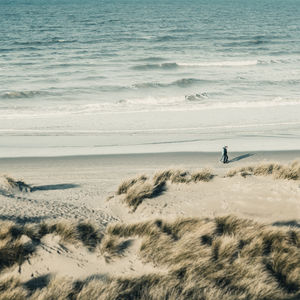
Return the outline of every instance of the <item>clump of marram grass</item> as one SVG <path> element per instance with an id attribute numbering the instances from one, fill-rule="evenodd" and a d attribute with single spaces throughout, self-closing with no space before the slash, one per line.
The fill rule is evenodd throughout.
<path id="1" fill-rule="evenodd" d="M 165 182 L 161 182 L 157 184 L 151 181 L 147 180 L 147 181 L 140 183 L 138 183 L 129 188 L 126 195 L 125 196 L 124 201 L 128 206 L 132 207 L 132 210 L 135 211 L 138 206 L 142 203 L 144 199 L 149 199 L 157 196 L 161 194 L 165 189 Z"/>
<path id="2" fill-rule="evenodd" d="M 173 169 L 168 169 L 170 170 L 166 170 L 158 172 L 153 176 L 153 180 L 156 184 L 158 183 L 170 181 L 172 183 L 188 183 L 202 181 L 208 182 L 209 181 L 215 176 L 209 169 L 205 169 L 197 171 L 191 173 L 188 171 Z"/>
<path id="3" fill-rule="evenodd" d="M 0 299 L 47 299 L 94 300 L 98 299 L 109 300 L 131 299 L 136 300 L 141 299 L 158 300 L 162 299 L 177 300 L 203 299 L 207 300 L 224 299 L 228 300 L 267 299 L 277 300 L 290 299 L 300 299 L 300 232 L 299 228 L 270 226 L 231 216 L 225 216 L 212 219 L 199 219 L 195 218 L 179 219 L 172 222 L 157 220 L 132 224 L 113 224 L 108 227 L 99 249 L 104 254 L 119 256 L 119 251 L 124 251 L 120 245 L 133 239 L 141 239 L 141 245 L 138 253 L 142 261 L 152 263 L 156 268 L 155 272 L 145 275 L 108 277 L 100 274 L 84 280 L 73 282 L 69 279 L 54 277 L 49 277 L 42 286 L 32 289 L 31 281 L 23 283 L 14 278 L 0 278 Z"/>
<path id="4" fill-rule="evenodd" d="M 107 235 L 102 241 L 100 246 L 100 250 L 101 254 L 105 257 L 106 261 L 109 262 L 111 258 L 116 257 L 122 256 L 128 247 L 130 247 L 133 241 L 132 239 L 121 238 L 115 237 L 117 236 Z"/>
<path id="5" fill-rule="evenodd" d="M 15 277 L 5 277 L 0 279 L 0 300 L 8 300 L 12 299 L 17 300 L 25 300 L 28 295 L 28 291 L 27 291 L 23 288 L 21 283 L 20 280 Z"/>
<path id="6" fill-rule="evenodd" d="M 167 278 L 161 276 L 154 289 L 162 292 L 156 299 L 168 299 L 167 294 L 172 291 L 175 299 L 290 299 L 300 295 L 300 230 L 288 228 L 277 228 L 256 223 L 252 221 L 239 219 L 232 216 L 215 218 L 214 220 L 205 220 L 193 219 L 181 220 L 171 223 L 158 220 L 150 222 L 127 225 L 117 224 L 109 227 L 107 233 L 116 236 L 126 237 L 137 236 L 143 238 L 140 253 L 142 258 L 159 266 L 167 267 L 169 271 Z M 146 289 L 147 299 L 151 299 L 151 291 Z M 163 282 L 165 290 L 162 288 Z"/>
<path id="7" fill-rule="evenodd" d="M 75 243 L 80 242 L 84 245 L 90 250 L 94 250 L 99 243 L 100 243 L 103 236 L 102 232 L 98 228 L 92 224 L 88 222 L 81 222 L 77 223 L 71 222 L 65 222 L 59 221 L 61 222 L 52 223 L 46 224 L 48 223 L 41 224 L 41 231 L 43 235 L 48 234 L 56 234 L 60 236 L 62 240 L 71 243 Z"/>
<path id="8" fill-rule="evenodd" d="M 123 199 L 125 203 L 135 211 L 139 205 L 143 202 L 144 199 L 148 199 L 156 197 L 162 194 L 166 190 L 168 181 L 172 183 L 187 183 L 203 181 L 207 182 L 211 180 L 214 176 L 210 170 L 205 169 L 192 173 L 178 169 L 169 169 L 155 173 L 152 179 L 148 178 L 144 175 L 139 176 L 125 181 L 121 183 L 117 190 L 116 194 L 120 195 L 123 194 L 125 195 Z"/>
<path id="9" fill-rule="evenodd" d="M 136 184 L 137 183 L 142 183 L 146 181 L 148 179 L 147 176 L 143 175 L 140 175 L 140 176 L 136 178 L 128 179 L 122 182 L 119 186 L 117 191 L 117 195 L 126 194 L 129 188 Z"/>
<path id="10" fill-rule="evenodd" d="M 59 300 L 72 299 L 71 297 L 72 295 L 73 285 L 72 281 L 67 279 L 61 278 L 51 277 L 53 278 L 49 278 L 49 281 L 46 286 L 40 289 L 36 289 L 30 297 L 29 299 L 32 300 L 53 300 L 51 299 Z"/>
<path id="11" fill-rule="evenodd" d="M 235 176 L 239 174 L 244 177 L 252 175 L 259 176 L 265 176 L 272 175 L 274 179 L 278 179 L 299 180 L 300 178 L 300 161 L 296 161 L 292 163 L 287 165 L 275 163 L 263 163 L 258 165 L 248 166 L 230 170 L 225 177 L 231 177 Z"/>
<path id="12" fill-rule="evenodd" d="M 18 180 L 6 175 L 4 177 L 6 184 L 9 190 L 10 189 L 17 189 L 19 191 L 24 192 L 31 192 L 32 187 L 26 183 L 22 180 Z"/>
<path id="13" fill-rule="evenodd" d="M 31 240 L 27 241 L 28 240 L 24 241 L 20 238 L 18 238 L 14 240 L 7 240 L 9 239 L 1 240 L 0 243 L 0 271 L 15 264 L 21 265 L 29 256 L 29 255 L 33 253 L 35 248 Z"/>
<path id="14" fill-rule="evenodd" d="M 210 170 L 206 169 L 200 171 L 192 173 L 191 176 L 191 180 L 192 182 L 196 182 L 200 181 L 209 182 L 212 178 L 213 180 L 214 175 L 212 174 Z"/>
<path id="15" fill-rule="evenodd" d="M 20 225 L 15 225 L 21 233 L 26 235 L 33 240 L 38 241 L 44 236 L 48 234 L 55 234 L 59 236 L 61 240 L 69 243 L 76 243 L 80 242 L 91 250 L 95 249 L 97 245 L 101 242 L 103 235 L 102 231 L 93 224 L 89 222 L 85 222 L 81 221 L 77 223 L 69 221 L 60 221 L 56 222 L 52 221 L 50 222 L 43 222 L 38 224 Z M 1 236 L 1 229 L 0 231 L 0 238 Z"/>
<path id="16" fill-rule="evenodd" d="M 100 230 L 90 223 L 84 222 L 75 223 L 67 222 L 45 223 L 26 225 L 21 225 L 10 222 L 0 221 L 0 271 L 8 267 L 10 267 L 16 264 L 20 265 L 31 255 L 36 251 L 36 247 L 40 244 L 40 239 L 48 234 L 54 234 L 59 235 L 62 240 L 73 244 L 80 242 L 90 250 L 95 250 L 102 240 L 103 234 Z"/>

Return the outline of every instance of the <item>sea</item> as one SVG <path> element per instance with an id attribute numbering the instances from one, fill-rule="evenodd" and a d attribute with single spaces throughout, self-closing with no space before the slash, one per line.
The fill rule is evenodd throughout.
<path id="1" fill-rule="evenodd" d="M 196 151 L 205 152 L 218 152 L 227 144 L 229 151 L 290 150 L 300 150 L 300 0 L 83 0 L 0 0 L 0 157 L 78 155 Z"/>

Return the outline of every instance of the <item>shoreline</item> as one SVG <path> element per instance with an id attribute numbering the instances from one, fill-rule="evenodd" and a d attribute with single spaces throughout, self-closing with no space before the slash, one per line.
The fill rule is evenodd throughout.
<path id="1" fill-rule="evenodd" d="M 189 156 L 187 155 L 196 156 L 213 156 L 213 157 L 221 155 L 221 148 L 220 151 L 186 151 L 162 152 L 128 153 L 95 154 L 69 155 L 60 155 L 38 156 L 18 156 L 4 157 L 0 157 L 0 161 L 19 160 L 31 160 L 48 159 L 53 160 L 58 159 L 78 159 L 101 158 L 117 158 L 150 157 L 176 156 Z M 229 155 L 233 156 L 246 154 L 249 153 L 262 157 L 266 158 L 265 155 L 270 154 L 271 157 L 281 157 L 288 154 L 295 155 L 300 155 L 300 149 L 293 149 L 289 150 L 265 150 L 251 151 L 253 150 L 245 151 L 229 151 Z"/>

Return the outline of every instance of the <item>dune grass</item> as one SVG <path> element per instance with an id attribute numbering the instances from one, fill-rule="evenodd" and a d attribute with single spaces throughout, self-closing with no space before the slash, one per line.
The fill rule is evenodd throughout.
<path id="1" fill-rule="evenodd" d="M 134 212 L 138 206 L 142 203 L 144 199 L 148 199 L 153 198 L 160 195 L 166 188 L 166 182 L 161 182 L 156 184 L 152 181 L 148 180 L 147 181 L 140 183 L 138 183 L 134 185 L 130 188 L 125 196 L 124 201 L 128 206 L 132 208 Z"/>
<path id="2" fill-rule="evenodd" d="M 169 169 L 167 170 L 160 171 L 156 173 L 155 173 L 153 177 L 153 181 L 157 184 L 157 183 L 170 181 L 172 183 L 188 183 L 202 181 L 208 182 L 209 181 L 214 177 L 213 173 L 208 169 L 204 169 L 191 173 L 188 171 L 177 169 Z"/>
<path id="3" fill-rule="evenodd" d="M 126 194 L 130 187 L 131 187 L 137 183 L 142 183 L 146 181 L 148 179 L 147 176 L 143 175 L 141 175 L 136 178 L 129 179 L 122 182 L 118 188 L 117 193 L 117 195 Z"/>
<path id="4" fill-rule="evenodd" d="M 271 175 L 275 179 L 300 180 L 300 161 L 296 161 L 286 165 L 275 163 L 263 163 L 256 165 L 247 166 L 230 170 L 225 177 L 232 177 L 238 175 L 238 174 L 244 177 L 252 175 L 259 176 L 266 176 Z"/>
<path id="5" fill-rule="evenodd" d="M 157 220 L 132 224 L 113 224 L 108 227 L 98 249 L 102 254 L 106 253 L 118 255 L 129 245 L 131 239 L 141 239 L 141 245 L 138 253 L 143 261 L 151 263 L 156 266 L 156 272 L 151 274 L 138 276 L 121 276 L 112 278 L 99 274 L 81 281 L 77 281 L 51 276 L 45 280 L 43 285 L 32 288 L 30 282 L 22 283 L 15 278 L 0 278 L 0 299 L 72 299 L 91 300 L 102 299 L 107 300 L 118 299 L 149 299 L 153 300 L 166 299 L 174 300 L 197 299 L 204 299 L 208 300 L 223 299 L 233 300 L 240 299 L 300 299 L 300 230 L 295 227 L 283 227 L 269 226 L 252 221 L 231 216 L 225 216 L 212 219 L 199 219 L 193 218 L 179 219 L 172 222 Z M 12 239 L 11 230 L 6 227 L 1 233 L 1 239 Z"/>
<path id="6" fill-rule="evenodd" d="M 158 220 L 150 222 L 127 225 L 117 224 L 108 228 L 108 234 L 123 237 L 137 236 L 143 239 L 140 254 L 142 258 L 159 266 L 163 266 L 169 268 L 169 274 L 159 277 L 155 288 L 145 289 L 146 294 L 159 290 L 162 294 L 156 299 L 169 299 L 167 295 L 173 294 L 173 299 L 291 299 L 296 296 L 300 296 L 300 231 L 294 228 L 277 228 L 256 223 L 252 221 L 240 219 L 232 216 L 215 218 L 214 220 L 184 219 L 171 223 Z"/>
<path id="7" fill-rule="evenodd" d="M 210 170 L 206 169 L 191 173 L 190 172 L 178 169 L 169 169 L 155 173 L 153 177 L 149 179 L 146 175 L 141 175 L 135 178 L 129 179 L 124 181 L 120 184 L 116 193 L 118 195 L 124 195 L 123 201 L 130 207 L 131 207 L 134 212 L 140 204 L 146 199 L 154 198 L 162 194 L 167 188 L 167 182 L 174 183 L 195 183 L 201 181 L 209 182 L 214 176 Z"/>
<path id="8" fill-rule="evenodd" d="M 18 180 L 6 175 L 3 176 L 8 189 L 17 190 L 23 192 L 31 192 L 32 187 L 26 183 L 22 180 Z"/>
<path id="9" fill-rule="evenodd" d="M 118 238 L 114 236 L 110 235 L 107 235 L 103 240 L 101 243 L 100 250 L 101 254 L 105 257 L 106 261 L 109 262 L 111 258 L 118 257 L 122 256 L 128 247 L 130 247 L 133 241 L 132 239 L 122 238 Z"/>
<path id="10" fill-rule="evenodd" d="M 36 248 L 40 243 L 40 239 L 47 234 L 55 234 L 60 236 L 63 241 L 75 244 L 80 242 L 92 252 L 101 242 L 103 234 L 100 230 L 90 223 L 85 222 L 73 223 L 69 222 L 45 223 L 26 225 L 20 225 L 12 222 L 2 221 L 0 224 L 0 272 L 6 268 L 15 265 L 15 264 L 20 265 L 31 255 L 35 252 Z"/>

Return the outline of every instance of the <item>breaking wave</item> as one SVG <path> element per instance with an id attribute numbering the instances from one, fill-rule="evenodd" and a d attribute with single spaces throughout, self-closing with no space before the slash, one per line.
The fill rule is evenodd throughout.
<path id="1" fill-rule="evenodd" d="M 134 84 L 133 87 L 134 88 L 138 89 L 147 88 L 154 88 L 173 87 L 187 87 L 192 85 L 201 83 L 202 82 L 206 82 L 206 80 L 197 79 L 193 78 L 184 78 L 177 80 L 170 83 L 166 83 L 150 82 Z"/>
<path id="2" fill-rule="evenodd" d="M 47 93 L 40 91 L 8 91 L 10 92 L 5 92 L 0 95 L 0 98 L 5 99 L 16 99 L 27 98 L 31 98 L 42 95 L 44 95 Z"/>
<path id="3" fill-rule="evenodd" d="M 132 69 L 137 70 L 149 70 L 166 69 L 164 70 L 174 69 L 182 67 L 231 67 L 250 66 L 262 64 L 276 63 L 277 61 L 274 60 L 270 61 L 250 60 L 246 60 L 244 61 L 223 61 L 201 62 L 190 62 L 184 63 L 186 62 L 178 63 L 174 62 L 164 63 L 159 63 L 136 65 L 132 67 Z"/>
<path id="4" fill-rule="evenodd" d="M 163 36 L 159 36 L 154 38 L 153 41 L 156 42 L 166 42 L 176 40 L 179 38 L 173 35 L 165 35 Z"/>
<path id="5" fill-rule="evenodd" d="M 75 106 L 71 104 L 53 105 L 45 107 L 22 107 L 21 110 L 16 111 L 16 109 L 10 107 L 0 110 L 0 119 L 32 119 L 36 117 L 44 116 L 49 118 L 70 115 L 91 115 L 105 113 L 117 113 L 140 112 L 172 111 L 211 110 L 238 109 L 275 107 L 300 106 L 300 98 L 296 99 L 277 98 L 266 100 L 244 101 L 219 101 L 210 99 L 210 94 L 204 92 L 202 93 L 194 94 L 183 96 L 175 96 L 155 97 L 151 96 L 145 97 L 127 98 L 117 101 L 110 102 L 112 101 L 84 104 L 80 104 Z"/>
<path id="6" fill-rule="evenodd" d="M 153 56 L 149 56 L 151 57 L 147 57 L 134 60 L 136 61 L 147 62 L 155 62 L 164 61 L 165 59 L 161 57 Z"/>
<path id="7" fill-rule="evenodd" d="M 148 70 L 165 69 L 175 69 L 179 67 L 180 66 L 176 63 L 163 63 L 159 64 L 151 64 L 137 65 L 132 67 L 132 69 L 137 70 Z"/>
<path id="8" fill-rule="evenodd" d="M 53 37 L 53 38 L 41 40 L 31 41 L 17 41 L 13 43 L 14 45 L 19 46 L 43 46 L 56 44 L 65 43 L 73 43 L 77 41 L 78 40 L 70 39 L 72 40 L 68 40 L 58 37 Z"/>
<path id="9" fill-rule="evenodd" d="M 207 67 L 212 66 L 227 67 L 246 66 L 256 65 L 260 64 L 260 61 L 258 60 L 248 60 L 244 61 L 225 61 L 209 62 L 191 63 L 182 63 L 178 64 L 178 66 L 189 67 Z"/>
<path id="10" fill-rule="evenodd" d="M 205 92 L 198 94 L 187 95 L 185 96 L 185 100 L 190 101 L 200 101 L 204 99 L 207 99 L 208 98 L 208 94 Z"/>

